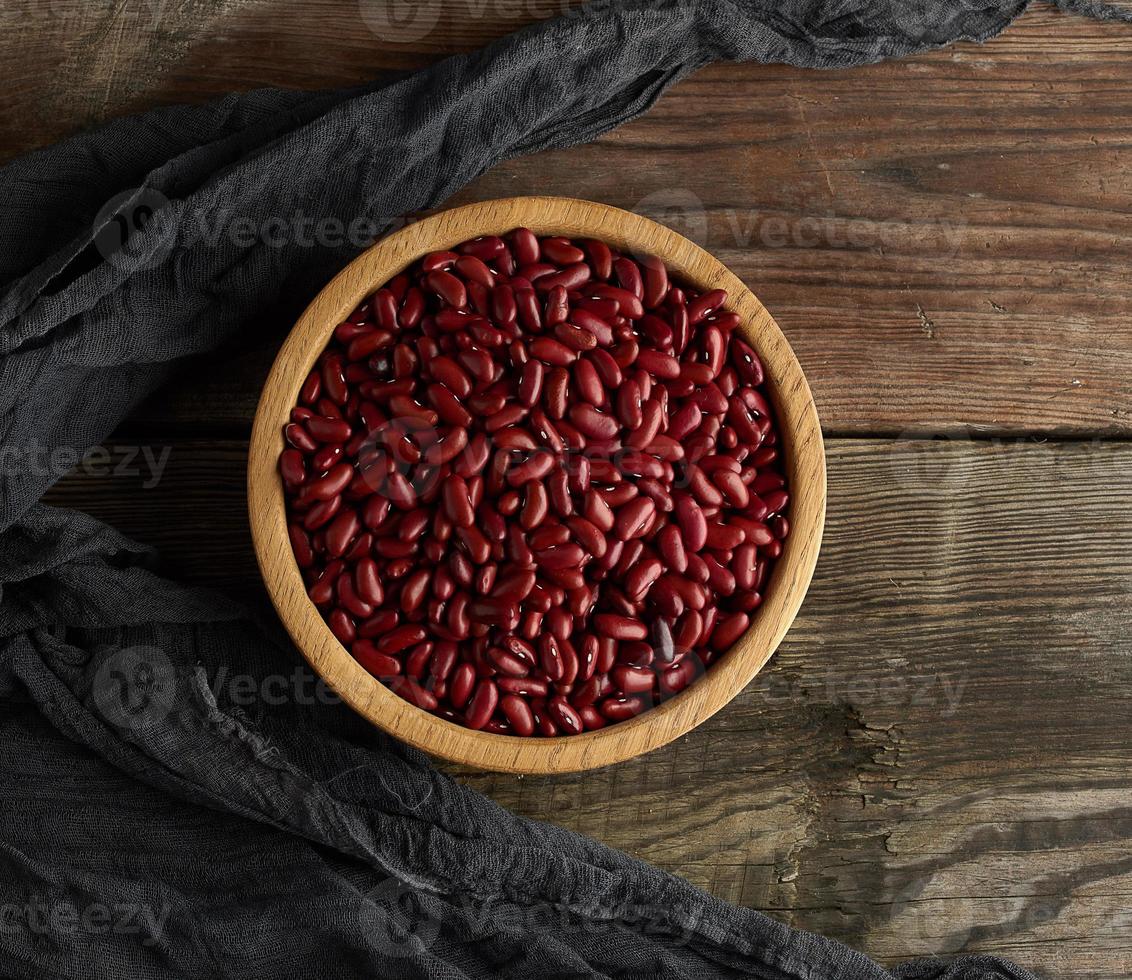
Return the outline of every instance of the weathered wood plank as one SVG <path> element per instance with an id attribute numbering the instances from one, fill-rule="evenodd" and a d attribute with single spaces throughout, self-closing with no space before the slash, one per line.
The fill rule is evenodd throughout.
<path id="1" fill-rule="evenodd" d="M 0 154 L 6 156 L 40 146 L 107 117 L 168 101 L 201 101 L 231 91 L 266 85 L 312 87 L 357 84 L 383 69 L 412 69 L 457 52 L 473 50 L 525 24 L 562 14 L 583 0 L 283 0 L 132 0 L 127 5 L 106 0 L 9 0 L 0 11 L 0 46 L 8 97 L 0 110 Z M 956 57 L 978 67 L 987 81 L 1003 66 L 1021 66 L 1035 88 L 1044 88 L 1041 63 L 1057 63 L 1059 83 L 1126 59 L 1122 28 L 1064 16 L 1038 3 L 989 49 L 965 48 Z M 823 88 L 803 73 L 787 73 L 803 87 Z M 862 75 L 860 86 L 866 92 L 870 78 Z"/>
<path id="2" fill-rule="evenodd" d="M 651 113 L 592 145 L 505 163 L 461 194 L 461 201 L 536 191 L 584 196 L 654 214 L 700 239 L 745 278 L 781 322 L 809 373 L 828 433 L 949 431 L 943 442 L 830 440 L 830 524 L 824 557 L 802 615 L 769 669 L 730 708 L 677 744 L 636 762 L 589 775 L 536 780 L 466 773 L 461 776 L 526 815 L 559 821 L 680 873 L 724 898 L 770 911 L 795 924 L 838 936 L 888 961 L 957 950 L 998 950 L 1051 976 L 1112 977 L 1132 974 L 1129 775 L 1132 449 L 1127 443 L 968 442 L 969 431 L 1127 436 L 1132 430 L 1132 290 L 1126 272 L 1132 241 L 1132 100 L 1126 84 L 1132 39 L 1128 28 L 1063 16 L 1039 4 L 999 40 L 852 72 L 810 73 L 774 66 L 715 66 L 675 88 Z M 0 109 L 0 160 L 123 112 L 268 84 L 310 87 L 359 83 L 383 68 L 412 68 L 562 10 L 569 0 L 444 0 L 431 30 L 376 36 L 361 15 L 371 0 L 192 0 L 186 3 L 23 0 L 0 11 L 7 97 Z M 163 549 L 172 574 L 262 600 L 246 529 L 242 442 L 202 438 L 245 433 L 276 340 L 248 341 L 146 407 L 114 442 L 147 441 L 123 473 L 106 473 L 101 459 L 54 491 L 51 501 L 88 509 Z"/>
<path id="3" fill-rule="evenodd" d="M 837 936 L 889 962 L 915 955 L 978 950 L 1000 951 L 1053 976 L 1116 977 L 1132 968 L 1129 775 L 1132 771 L 1132 601 L 1132 446 L 1122 443 L 916 441 L 830 440 L 830 516 L 823 555 L 803 612 L 768 670 L 735 702 L 694 733 L 647 757 L 594 773 L 550 779 L 460 772 L 461 778 L 523 814 L 575 828 L 682 875 L 731 901 L 767 910 L 797 925 Z M 243 443 L 177 442 L 155 487 L 140 488 L 147 475 L 70 477 L 52 496 L 55 503 L 79 504 L 160 547 L 177 574 L 254 596 L 257 580 L 244 514 Z"/>

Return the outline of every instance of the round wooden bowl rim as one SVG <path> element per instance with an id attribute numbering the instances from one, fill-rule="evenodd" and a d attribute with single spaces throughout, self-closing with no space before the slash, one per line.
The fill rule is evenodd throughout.
<path id="1" fill-rule="evenodd" d="M 795 618 L 811 580 L 823 531 L 826 496 L 825 458 L 818 416 L 802 369 L 777 324 L 749 289 L 710 253 L 668 228 L 639 215 L 602 204 L 568 198 L 520 197 L 476 203 L 439 213 L 400 229 L 375 244 L 343 269 L 312 301 L 288 336 L 273 365 L 257 408 L 249 450 L 248 491 L 250 522 L 257 559 L 267 590 L 286 629 L 311 666 L 353 709 L 395 737 L 445 759 L 484 769 L 520 773 L 550 773 L 583 770 L 619 762 L 662 746 L 702 723 L 740 693 L 769 659 Z M 701 289 L 722 288 L 728 292 L 728 308 L 742 316 L 740 332 L 762 357 L 784 449 L 791 500 L 791 530 L 748 630 L 708 672 L 679 695 L 629 721 L 579 735 L 549 739 L 504 736 L 470 730 L 416 708 L 377 681 L 342 647 L 308 597 L 287 536 L 283 492 L 277 469 L 283 429 L 303 381 L 338 325 L 364 298 L 423 255 L 483 235 L 500 235 L 522 225 L 537 233 L 599 239 L 625 251 L 660 256 L 674 275 Z"/>

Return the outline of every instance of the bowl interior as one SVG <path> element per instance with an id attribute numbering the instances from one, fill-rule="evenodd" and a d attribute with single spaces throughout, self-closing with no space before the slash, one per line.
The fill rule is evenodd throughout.
<path id="1" fill-rule="evenodd" d="M 250 520 L 257 559 L 269 594 L 292 639 L 317 672 L 354 709 L 391 734 L 431 754 L 484 769 L 529 773 L 568 772 L 611 764 L 661 746 L 703 722 L 740 692 L 768 660 L 794 619 L 812 577 L 824 523 L 826 489 L 824 452 L 818 417 L 802 369 L 776 323 L 746 286 L 710 253 L 671 230 L 644 217 L 604 205 L 574 199 L 531 197 L 489 201 L 443 212 L 394 232 L 355 259 L 318 294 L 289 334 L 271 370 L 257 410 L 249 452 L 248 485 Z M 283 491 L 277 468 L 284 428 L 303 381 L 330 339 L 332 331 L 363 299 L 423 255 L 483 235 L 499 235 L 524 225 L 538 234 L 600 239 L 621 250 L 659 256 L 674 275 L 701 290 L 723 288 L 729 293 L 727 307 L 741 315 L 740 333 L 762 358 L 782 443 L 789 491 L 791 531 L 764 591 L 764 600 L 743 637 L 701 677 L 680 694 L 632 719 L 591 733 L 548 739 L 505 736 L 470 730 L 417 709 L 371 676 L 336 639 L 307 595 L 287 534 Z"/>

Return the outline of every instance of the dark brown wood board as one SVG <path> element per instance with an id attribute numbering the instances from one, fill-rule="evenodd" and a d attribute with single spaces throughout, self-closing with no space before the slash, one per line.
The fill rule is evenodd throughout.
<path id="1" fill-rule="evenodd" d="M 701 728 L 660 752 L 592 774 L 526 779 L 459 771 L 460 777 L 523 814 L 575 828 L 684 876 L 718 895 L 845 940 L 886 962 L 957 951 L 999 951 L 1050 977 L 1110 978 L 1132 974 L 1132 796 L 1132 446 L 1132 88 L 1132 29 L 1066 16 L 1036 5 L 999 39 L 849 72 L 811 73 L 778 66 L 712 66 L 677 86 L 647 115 L 592 144 L 504 163 L 460 194 L 458 202 L 525 193 L 571 194 L 643 211 L 694 236 L 744 278 L 780 323 L 807 371 L 829 441 L 829 527 L 815 582 L 796 624 L 768 669 L 739 699 Z M 433 30 L 401 44 L 368 30 L 358 0 L 254 0 L 106 5 L 77 0 L 24 1 L 0 19 L 7 94 L 0 109 L 0 156 L 5 159 L 122 112 L 272 83 L 308 87 L 349 84 L 478 46 L 522 23 L 562 11 L 566 0 L 482 3 L 445 0 Z M 140 453 L 128 475 L 95 467 L 67 478 L 50 500 L 88 510 L 161 549 L 172 573 L 261 601 L 246 523 L 243 462 L 256 395 L 287 323 L 264 323 L 263 340 L 183 377 L 106 443 L 170 454 L 160 479 Z"/>

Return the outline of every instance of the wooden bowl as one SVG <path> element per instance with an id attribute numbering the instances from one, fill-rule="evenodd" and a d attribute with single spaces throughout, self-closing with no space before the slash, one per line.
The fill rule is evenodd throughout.
<path id="1" fill-rule="evenodd" d="M 262 576 L 282 622 L 309 663 L 351 707 L 390 734 L 422 750 L 453 761 L 485 769 L 522 773 L 551 773 L 584 770 L 622 761 L 666 744 L 703 722 L 743 690 L 773 653 L 795 617 L 812 577 L 823 529 L 826 493 L 824 449 L 817 413 L 801 367 L 776 323 L 745 285 L 712 255 L 673 231 L 639 215 L 596 203 L 564 198 L 528 197 L 489 201 L 442 212 L 391 234 L 358 257 L 322 290 L 299 319 L 275 360 L 257 409 L 249 452 L 248 489 L 251 529 Z M 307 595 L 287 536 L 283 490 L 276 463 L 284 445 L 282 432 L 306 376 L 329 341 L 332 331 L 363 299 L 425 254 L 483 235 L 501 235 L 522 225 L 538 234 L 600 239 L 621 250 L 659 256 L 676 276 L 702 290 L 720 287 L 729 293 L 728 307 L 743 317 L 739 331 L 761 356 L 783 444 L 789 492 L 791 530 L 748 631 L 705 675 L 675 697 L 633 719 L 592 732 L 549 739 L 506 736 L 470 730 L 417 709 L 371 676 L 336 639 Z"/>

